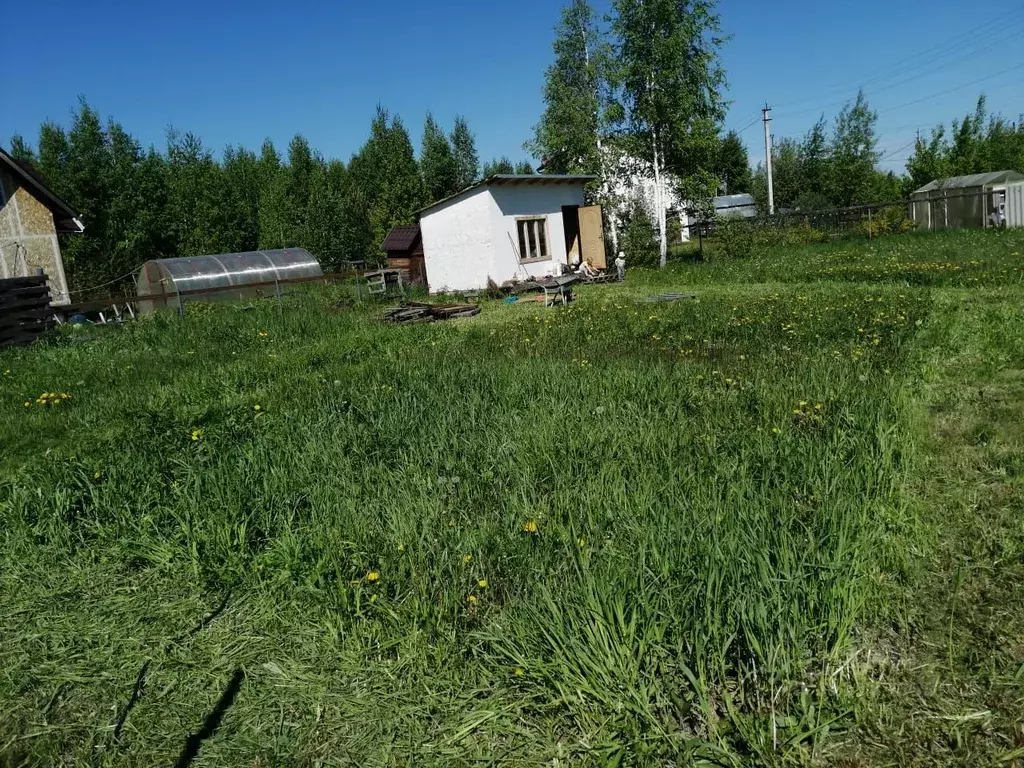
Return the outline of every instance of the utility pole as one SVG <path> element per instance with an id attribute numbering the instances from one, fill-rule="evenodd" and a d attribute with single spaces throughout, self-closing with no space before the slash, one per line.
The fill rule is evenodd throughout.
<path id="1" fill-rule="evenodd" d="M 768 202 L 769 215 L 773 215 L 775 211 L 774 204 L 773 175 L 772 162 L 772 137 L 770 131 L 771 118 L 770 109 L 767 103 L 763 111 L 766 160 Z"/>

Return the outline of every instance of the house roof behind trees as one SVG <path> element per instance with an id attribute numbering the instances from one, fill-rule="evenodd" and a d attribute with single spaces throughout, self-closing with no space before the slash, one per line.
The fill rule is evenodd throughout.
<path id="1" fill-rule="evenodd" d="M 966 175 L 934 180 L 917 190 L 914 194 L 943 189 L 958 189 L 987 186 L 1000 183 L 1024 181 L 1024 174 L 1011 170 L 1005 170 L 992 172 Z"/>
<path id="2" fill-rule="evenodd" d="M 71 233 L 76 234 L 84 231 L 84 226 L 79 219 L 79 214 L 52 191 L 31 164 L 25 161 L 16 159 L 0 147 L 0 167 L 5 169 L 19 179 L 21 184 L 38 200 L 52 212 L 57 234 Z"/>

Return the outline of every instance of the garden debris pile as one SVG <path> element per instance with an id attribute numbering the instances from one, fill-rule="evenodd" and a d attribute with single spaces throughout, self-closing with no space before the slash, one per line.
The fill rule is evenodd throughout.
<path id="1" fill-rule="evenodd" d="M 384 319 L 391 322 L 406 324 L 411 323 L 425 323 L 477 315 L 481 311 L 479 305 L 467 304 L 434 304 L 419 302 L 405 302 L 400 306 L 390 310 L 385 314 Z"/>

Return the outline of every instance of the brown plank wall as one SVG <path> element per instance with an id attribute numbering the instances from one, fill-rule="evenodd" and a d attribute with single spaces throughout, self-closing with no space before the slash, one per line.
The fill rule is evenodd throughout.
<path id="1" fill-rule="evenodd" d="M 0 347 L 5 347 L 29 343 L 50 327 L 52 314 L 50 308 L 50 294 L 46 276 L 33 276 L 16 278 L 0 279 Z"/>

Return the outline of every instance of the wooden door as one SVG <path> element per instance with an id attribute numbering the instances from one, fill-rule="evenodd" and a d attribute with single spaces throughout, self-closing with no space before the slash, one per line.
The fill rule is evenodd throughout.
<path id="1" fill-rule="evenodd" d="M 581 207 L 578 210 L 580 238 L 583 262 L 589 260 L 596 269 L 605 269 L 607 265 L 602 218 L 602 208 L 598 205 Z"/>

